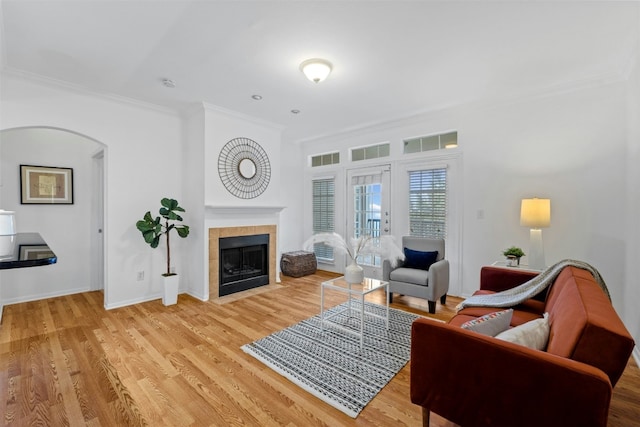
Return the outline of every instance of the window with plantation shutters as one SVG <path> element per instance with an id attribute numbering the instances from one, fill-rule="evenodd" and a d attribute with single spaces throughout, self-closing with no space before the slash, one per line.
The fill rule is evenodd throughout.
<path id="1" fill-rule="evenodd" d="M 427 170 L 413 171 L 409 171 L 409 215 L 410 235 L 424 237 L 439 237 L 444 238 L 446 234 L 447 177 L 447 172 L 446 168 L 440 168 Z"/>
<path id="2" fill-rule="evenodd" d="M 313 203 L 313 234 L 323 232 L 331 232 L 335 231 L 335 181 L 332 177 L 328 179 L 316 179 L 312 181 Z M 314 249 L 317 258 L 321 259 L 330 260 L 334 260 L 333 248 L 323 244 L 315 244 Z"/>

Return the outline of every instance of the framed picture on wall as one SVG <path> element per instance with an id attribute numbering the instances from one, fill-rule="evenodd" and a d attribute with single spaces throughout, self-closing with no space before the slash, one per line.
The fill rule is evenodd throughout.
<path id="1" fill-rule="evenodd" d="M 21 204 L 73 204 L 73 168 L 53 167 L 26 165 L 20 165 L 21 200 Z"/>

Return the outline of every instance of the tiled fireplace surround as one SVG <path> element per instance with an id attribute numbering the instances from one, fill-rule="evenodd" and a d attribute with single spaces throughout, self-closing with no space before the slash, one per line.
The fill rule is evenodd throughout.
<path id="1" fill-rule="evenodd" d="M 273 224 L 274 225 L 236 226 L 209 228 L 209 296 L 211 301 L 220 298 L 219 293 L 219 238 L 265 234 L 269 234 L 269 285 L 275 284 L 277 275 L 276 269 L 277 251 L 277 226 Z"/>

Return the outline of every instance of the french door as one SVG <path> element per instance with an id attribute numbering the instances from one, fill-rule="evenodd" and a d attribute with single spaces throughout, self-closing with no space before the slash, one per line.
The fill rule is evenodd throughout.
<path id="1" fill-rule="evenodd" d="M 368 168 L 352 169 L 348 171 L 347 185 L 349 189 L 347 199 L 347 238 L 358 238 L 362 236 L 370 236 L 375 239 L 391 233 L 390 200 L 390 164 Z M 379 256 L 369 255 L 359 256 L 358 263 L 364 268 L 365 276 L 380 279 L 382 275 L 381 267 L 382 261 Z"/>

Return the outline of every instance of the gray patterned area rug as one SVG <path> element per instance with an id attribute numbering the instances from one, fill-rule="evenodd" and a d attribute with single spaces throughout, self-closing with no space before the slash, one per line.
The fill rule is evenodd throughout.
<path id="1" fill-rule="evenodd" d="M 242 346 L 243 350 L 307 391 L 350 416 L 355 418 L 377 394 L 399 371 L 409 361 L 411 326 L 412 322 L 420 316 L 389 308 L 389 330 L 382 319 L 365 314 L 364 348 L 360 349 L 360 339 L 357 335 L 343 331 L 325 321 L 324 332 L 320 327 L 320 315 L 315 316 L 249 344 Z M 328 316 L 341 311 L 332 321 L 359 332 L 359 302 L 353 300 L 352 307 L 358 310 L 354 313 L 358 318 L 350 318 L 344 309 L 347 303 L 342 304 L 325 311 Z M 383 316 L 386 307 L 365 301 L 365 312 L 373 312 Z"/>

